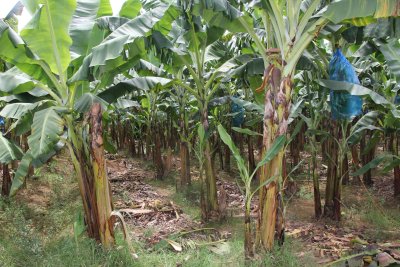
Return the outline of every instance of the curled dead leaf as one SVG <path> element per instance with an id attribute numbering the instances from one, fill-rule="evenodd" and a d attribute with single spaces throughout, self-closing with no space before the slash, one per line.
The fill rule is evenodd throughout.
<path id="1" fill-rule="evenodd" d="M 175 251 L 181 252 L 182 250 L 182 245 L 175 241 L 169 239 L 165 239 L 165 241 L 166 241 L 172 246 Z"/>

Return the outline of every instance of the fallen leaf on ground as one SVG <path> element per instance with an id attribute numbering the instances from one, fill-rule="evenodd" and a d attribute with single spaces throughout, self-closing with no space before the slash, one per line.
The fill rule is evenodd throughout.
<path id="1" fill-rule="evenodd" d="M 224 255 L 229 253 L 230 251 L 230 247 L 228 243 L 226 242 L 221 242 L 223 243 L 218 243 L 211 246 L 209 248 L 211 251 L 219 255 Z"/>
<path id="2" fill-rule="evenodd" d="M 180 244 L 177 242 L 169 239 L 165 239 L 165 241 L 166 241 L 172 246 L 174 250 L 180 252 L 182 251 L 182 247 L 181 244 Z"/>

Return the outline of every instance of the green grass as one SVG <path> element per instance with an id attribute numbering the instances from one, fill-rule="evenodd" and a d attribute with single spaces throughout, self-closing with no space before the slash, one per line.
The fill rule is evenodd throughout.
<path id="1" fill-rule="evenodd" d="M 367 223 L 372 226 L 367 229 L 368 237 L 375 240 L 380 241 L 398 239 L 400 238 L 400 232 L 397 230 L 400 229 L 400 212 L 397 207 L 391 208 L 385 207 L 383 211 L 385 204 L 384 202 L 377 203 L 377 202 L 374 203 L 375 200 L 369 199 L 363 208 L 362 219 Z"/>
<path id="2" fill-rule="evenodd" d="M 374 209 L 370 209 L 364 212 L 364 220 L 373 225 L 378 229 L 385 230 L 392 228 L 393 228 L 393 223 L 391 219 L 386 215 L 382 214 L 379 210 Z"/>
<path id="3" fill-rule="evenodd" d="M 313 192 L 310 191 L 310 188 L 305 185 L 303 185 L 302 187 L 301 185 L 299 192 L 297 193 L 300 198 L 306 200 L 312 200 L 313 198 Z"/>
<path id="4" fill-rule="evenodd" d="M 28 203 L 18 202 L 14 199 L 0 199 L 0 266 L 94 266 L 134 266 L 135 263 L 126 245 L 119 239 L 118 249 L 104 250 L 92 240 L 82 236 L 76 243 L 73 232 L 73 224 L 77 213 L 81 212 L 81 203 L 74 177 L 64 177 L 57 173 L 56 166 L 52 163 L 46 167 L 36 170 L 39 179 L 29 183 L 30 187 L 47 185 L 52 189 L 48 206 L 44 207 L 37 207 Z"/>
<path id="5" fill-rule="evenodd" d="M 171 171 L 171 172 L 164 176 L 162 180 L 154 179 L 152 179 L 146 180 L 146 182 L 154 186 L 160 187 L 164 187 L 175 188 L 175 184 L 176 182 L 175 178 L 177 174 L 178 175 L 175 171 Z M 153 167 L 152 170 L 154 169 Z"/>
<path id="6" fill-rule="evenodd" d="M 262 266 L 288 267 L 306 266 L 308 267 L 319 266 L 315 261 L 313 257 L 311 252 L 304 251 L 304 246 L 297 241 L 293 240 L 287 240 L 282 247 L 276 246 L 272 252 L 266 254 L 262 262 Z M 302 257 L 298 255 L 300 252 L 304 252 Z M 259 265 L 253 265 L 256 266 L 261 266 Z"/>
<path id="7" fill-rule="evenodd" d="M 1 212 L 0 220 L 1 222 L 0 234 L 2 237 L 0 240 L 0 266 L 98 266 L 104 263 L 108 266 L 128 266 L 124 264 L 118 264 L 120 261 L 128 259 L 124 250 L 106 251 L 103 250 L 91 240 L 84 238 L 80 239 L 79 244 L 75 243 L 73 237 L 69 235 L 63 236 L 57 235 L 56 229 L 44 229 L 43 226 L 37 227 L 37 223 L 33 223 L 35 219 L 27 219 L 30 215 L 26 206 L 17 204 L 15 201 L 7 202 L 3 200 L 0 202 Z M 53 227 L 59 230 L 63 227 L 68 227 L 67 223 L 58 226 L 55 220 Z M 46 218 L 46 224 L 52 219 Z"/>
<path id="8" fill-rule="evenodd" d="M 191 183 L 193 184 L 188 188 L 186 192 L 176 192 L 170 197 L 172 197 L 172 201 L 182 208 L 183 212 L 187 214 L 193 219 L 198 220 L 201 218 L 200 203 L 200 182 L 196 181 Z"/>

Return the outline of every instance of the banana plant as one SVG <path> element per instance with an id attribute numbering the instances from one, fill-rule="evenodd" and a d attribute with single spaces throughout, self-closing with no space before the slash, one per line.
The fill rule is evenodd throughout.
<path id="1" fill-rule="evenodd" d="M 362 28 L 363 40 L 354 55 L 359 58 L 360 68 L 364 68 L 364 80 L 366 84 L 379 90 L 379 93 L 384 95 L 387 100 L 396 104 L 396 97 L 398 93 L 398 83 L 400 80 L 399 66 L 400 54 L 400 45 L 398 41 L 398 37 L 400 33 L 398 27 L 400 23 L 396 18 L 381 19 L 374 23 Z M 385 131 L 389 137 L 389 149 L 393 155 L 391 166 L 394 170 L 394 195 L 400 195 L 400 168 L 396 158 L 398 154 L 398 132 L 397 132 L 399 121 L 388 108 L 378 105 L 374 107 L 385 113 L 384 125 Z M 385 158 L 391 157 L 378 157 L 374 159 L 369 157 L 370 162 L 364 162 L 365 166 L 370 166 L 364 169 L 363 176 L 370 179 L 372 166 L 376 167 L 376 164 L 369 164 L 372 162 L 379 162 Z M 365 58 L 371 59 L 369 61 L 363 60 Z M 371 152 L 366 155 L 370 156 Z"/>
<path id="2" fill-rule="evenodd" d="M 31 130 L 31 134 L 28 138 L 29 149 L 22 159 L 13 179 L 11 194 L 15 194 L 24 181 L 30 165 L 39 166 L 45 162 L 56 153 L 57 145 L 66 145 L 70 150 L 71 158 L 76 172 L 83 203 L 89 236 L 94 238 L 108 246 L 114 243 L 113 228 L 110 219 L 112 208 L 108 184 L 104 176 L 99 173 L 104 167 L 104 162 L 97 162 L 90 165 L 89 140 L 84 140 L 79 131 L 88 133 L 85 125 L 77 126 L 75 111 L 75 96 L 77 85 L 71 85 L 67 83 L 69 67 L 71 60 L 70 47 L 74 43 L 67 31 L 82 34 L 81 29 L 74 27 L 76 20 L 81 18 L 91 20 L 87 17 L 72 17 L 87 9 L 95 13 L 99 8 L 99 3 L 77 3 L 73 1 L 66 1 L 61 5 L 52 1 L 39 1 L 34 4 L 26 5 L 34 15 L 19 37 L 11 28 L 0 22 L 2 28 L 0 45 L 2 49 L 0 57 L 15 67 L 2 74 L 3 85 L 1 89 L 8 95 L 14 95 L 18 98 L 23 93 L 32 94 L 31 103 L 20 102 L 7 104 L 1 112 L 5 117 L 17 120 L 10 128 L 18 129 L 24 125 L 26 129 Z"/>
<path id="3" fill-rule="evenodd" d="M 318 0 L 306 1 L 299 0 L 291 1 L 279 1 L 253 0 L 248 2 L 246 10 L 253 10 L 254 21 L 263 21 L 259 27 L 274 34 L 267 40 L 267 44 L 263 43 L 257 35 L 254 26 L 242 17 L 238 19 L 251 36 L 264 62 L 264 81 L 260 88 L 260 92 L 266 89 L 264 120 L 263 154 L 268 151 L 277 136 L 286 134 L 288 126 L 288 119 L 291 102 L 291 94 L 296 66 L 301 56 L 310 43 L 329 22 L 337 24 L 344 22 L 360 23 L 360 18 L 367 17 L 369 22 L 381 17 L 396 15 L 399 7 L 395 5 L 397 1 L 369 1 L 366 5 L 365 1 L 357 0 L 345 0 L 328 3 L 322 10 L 323 1 Z M 274 242 L 275 234 L 282 242 L 284 227 L 280 218 L 284 214 L 277 214 L 276 199 L 280 197 L 281 181 L 277 181 L 276 186 L 260 189 L 259 235 L 256 242 L 261 246 L 268 250 L 272 249 Z M 261 169 L 261 183 L 272 177 L 281 177 L 282 169 L 283 150 L 271 162 Z M 387 9 L 390 5 L 391 9 Z"/>
<path id="4" fill-rule="evenodd" d="M 191 185 L 190 162 L 190 150 L 191 139 L 193 138 L 193 134 L 190 133 L 189 124 L 189 116 L 190 108 L 189 101 L 193 98 L 187 90 L 180 86 L 175 86 L 173 91 L 171 93 L 171 97 L 178 105 L 178 114 L 179 118 L 178 122 L 175 126 L 178 130 L 180 141 L 180 149 L 179 147 L 181 165 L 180 178 L 176 183 L 176 189 L 178 190 L 182 189 L 184 190 Z"/>
<path id="5" fill-rule="evenodd" d="M 11 183 L 11 177 L 9 169 L 9 163 L 13 161 L 14 162 L 22 157 L 22 150 L 17 146 L 13 143 L 10 143 L 3 135 L 6 131 L 7 120 L 0 116 L 0 133 L 1 131 L 2 144 L 0 148 L 4 151 L 8 150 L 3 157 L 3 161 L 0 160 L 0 170 L 3 174 L 3 178 L 1 192 L 2 196 L 7 197 L 10 195 Z M 18 20 L 16 15 L 20 15 L 23 9 L 22 3 L 18 2 L 9 13 L 5 16 L 4 21 L 7 24 L 14 30 L 17 31 L 18 27 Z M 10 66 L 4 61 L 0 59 L 0 72 L 6 71 Z M 4 101 L 0 100 L 0 110 L 2 109 L 5 103 Z M 0 92 L 0 96 L 4 96 L 2 92 Z"/>
<path id="6" fill-rule="evenodd" d="M 360 120 L 358 120 L 350 130 L 349 136 L 345 135 L 347 129 L 346 125 L 342 125 L 342 132 L 343 138 L 340 140 L 334 138 L 335 135 L 331 136 L 338 145 L 338 150 L 332 155 L 332 159 L 337 162 L 336 167 L 338 171 L 335 179 L 328 179 L 325 207 L 325 211 L 327 211 L 334 219 L 339 220 L 341 216 L 340 209 L 340 200 L 341 182 L 343 178 L 343 165 L 342 167 L 344 156 L 348 150 L 348 146 L 356 144 L 362 137 L 366 130 L 375 131 L 382 131 L 383 122 L 384 115 L 394 118 L 399 118 L 399 112 L 395 104 L 381 95 L 370 89 L 363 86 L 344 82 L 340 82 L 329 80 L 321 80 L 319 83 L 324 86 L 330 88 L 340 88 L 352 94 L 361 96 L 373 102 L 375 107 L 379 106 L 389 114 L 385 115 L 380 109 L 366 113 Z M 374 164 L 366 164 L 369 166 L 361 169 L 367 170 Z M 358 171 L 353 174 L 356 175 L 362 174 L 364 172 Z"/>
<path id="7" fill-rule="evenodd" d="M 203 125 L 206 135 L 203 154 L 204 153 L 205 183 L 205 210 L 201 213 L 207 216 L 203 219 L 208 219 L 212 213 L 218 213 L 218 207 L 216 179 L 211 156 L 211 147 L 209 137 L 211 134 L 208 105 L 213 96 L 220 88 L 222 82 L 229 79 L 229 77 L 224 77 L 231 69 L 237 66 L 237 61 L 231 58 L 224 44 L 220 39 L 227 30 L 234 32 L 246 30 L 240 24 L 238 19 L 242 14 L 226 0 L 216 0 L 211 3 L 204 1 L 178 1 L 178 5 L 180 9 L 180 17 L 172 25 L 172 29 L 170 34 L 166 35 L 161 32 L 153 34 L 154 44 L 163 50 L 159 56 L 169 72 L 174 73 L 183 68 L 184 80 L 175 79 L 176 85 L 182 87 L 195 97 L 200 115 L 200 120 Z M 166 50 L 170 56 L 167 60 L 163 56 Z"/>
<path id="8" fill-rule="evenodd" d="M 147 128 L 146 139 L 146 143 L 153 139 L 154 141 L 153 147 L 154 147 L 153 153 L 153 157 L 154 163 L 156 167 L 156 179 L 163 179 L 164 173 L 164 168 L 162 159 L 161 142 L 161 125 L 162 121 L 165 120 L 165 113 L 160 110 L 159 107 L 161 101 L 165 99 L 165 92 L 162 87 L 158 86 L 144 92 L 144 98 L 142 98 L 141 103 L 146 113 L 146 120 Z"/>
<path id="9" fill-rule="evenodd" d="M 175 6 L 169 3 L 146 1 L 151 7 L 144 5 L 141 14 L 133 18 L 114 20 L 104 16 L 113 14 L 109 2 L 96 0 L 86 1 L 67 0 L 62 2 L 51 0 L 23 1 L 24 5 L 33 15 L 31 20 L 21 32 L 21 36 L 0 20 L 0 58 L 15 67 L 1 74 L 0 89 L 8 102 L 1 112 L 3 116 L 16 120 L 10 128 L 25 132 L 31 130 L 31 134 L 28 138 L 29 150 L 23 156 L 13 179 L 11 193 L 15 194 L 23 183 L 30 165 L 37 167 L 44 163 L 56 153 L 60 146 L 66 146 L 69 150 L 76 174 L 83 205 L 88 235 L 106 246 L 114 245 L 114 216 L 109 185 L 104 172 L 104 162 L 98 153 L 90 154 L 90 148 L 95 142 L 89 139 L 88 123 L 83 114 L 88 111 L 93 103 L 100 103 L 104 109 L 107 105 L 107 101 L 99 96 L 102 92 L 105 98 L 111 93 L 105 89 L 111 84 L 118 83 L 118 79 L 114 79 L 116 75 L 129 69 L 138 62 L 141 53 L 145 53 L 144 38 L 155 28 L 168 32 L 168 27 L 178 14 Z M 2 150 L 1 161 L 5 162 L 18 156 L 15 149 Z M 112 102 L 121 95 L 114 91 L 108 101 Z M 3 141 L 3 145 L 10 147 L 10 142 Z M 95 114 L 99 114 L 98 105 Z"/>
<path id="10" fill-rule="evenodd" d="M 251 187 L 252 181 L 259 168 L 260 168 L 273 159 L 285 145 L 286 141 L 286 136 L 284 135 L 279 136 L 272 145 L 270 150 L 266 153 L 257 165 L 255 169 L 250 174 L 249 167 L 250 166 L 246 166 L 245 161 L 241 155 L 239 150 L 230 136 L 222 125 L 218 125 L 218 130 L 220 137 L 224 143 L 228 146 L 232 153 L 236 161 L 240 176 L 245 188 L 245 207 L 244 230 L 245 236 L 244 245 L 245 255 L 246 259 L 250 259 L 254 257 L 254 242 L 252 237 L 253 233 L 251 223 L 250 210 L 251 212 L 251 201 L 256 192 L 263 186 L 271 186 L 274 182 L 274 177 L 272 177 L 259 186 L 256 190 L 252 191 Z"/>
<path id="11" fill-rule="evenodd" d="M 319 84 L 312 81 L 319 80 L 310 72 L 304 70 L 301 74 L 299 74 L 297 79 L 302 80 L 297 82 L 297 86 L 300 87 L 299 94 L 304 94 L 296 101 L 301 101 L 307 112 L 303 112 L 299 114 L 300 118 L 304 121 L 307 127 L 305 134 L 309 137 L 309 142 L 311 151 L 311 176 L 313 180 L 314 200 L 315 217 L 318 219 L 322 216 L 322 209 L 319 182 L 317 160 L 318 147 L 317 142 L 317 136 L 323 136 L 327 133 L 319 130 L 321 121 L 326 118 L 327 112 L 323 112 L 328 108 L 326 106 L 328 90 L 321 90 Z"/>
<path id="12" fill-rule="evenodd" d="M 11 177 L 9 171 L 9 164 L 13 161 L 22 159 L 23 154 L 22 149 L 17 145 L 13 142 L 9 140 L 3 135 L 5 131 L 5 121 L 1 117 L 0 128 L 0 162 L 1 166 L 0 171 L 2 171 L 3 177 L 1 191 L 1 195 L 5 197 L 9 197 L 11 186 Z"/>

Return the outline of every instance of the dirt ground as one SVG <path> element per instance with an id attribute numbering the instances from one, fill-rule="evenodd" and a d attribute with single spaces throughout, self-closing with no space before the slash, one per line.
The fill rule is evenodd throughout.
<path id="1" fill-rule="evenodd" d="M 343 188 L 343 220 L 339 223 L 324 219 L 315 220 L 312 193 L 312 180 L 302 180 L 297 182 L 298 192 L 292 197 L 287 199 L 286 222 L 286 236 L 299 240 L 304 245 L 304 252 L 300 252 L 297 256 L 302 257 L 305 252 L 312 251 L 317 264 L 325 264 L 336 260 L 343 256 L 369 250 L 383 248 L 394 252 L 390 253 L 396 260 L 400 260 L 396 248 L 400 234 L 396 233 L 397 229 L 386 230 L 392 235 L 384 240 L 374 239 L 371 234 L 380 230 L 362 219 L 358 211 L 371 193 L 361 185 L 350 185 Z M 128 223 L 135 228 L 134 236 L 152 245 L 171 234 L 198 229 L 206 226 L 198 219 L 194 220 L 183 212 L 182 208 L 171 200 L 175 190 L 173 186 L 166 186 L 161 183 L 154 185 L 154 171 L 149 168 L 143 168 L 143 160 L 122 157 L 108 160 L 109 176 L 114 194 L 115 207 L 123 211 Z M 237 183 L 230 173 L 219 171 L 217 184 L 220 192 L 222 186 L 227 193 L 227 217 L 243 218 L 244 206 L 244 198 Z M 390 175 L 378 178 L 373 189 L 373 195 L 377 194 L 386 201 L 384 205 L 399 205 L 399 201 L 392 197 Z M 174 159 L 173 165 L 179 172 L 179 159 Z M 252 204 L 252 211 L 257 208 L 257 195 Z M 192 171 L 192 179 L 196 180 L 196 170 Z M 257 213 L 253 211 L 252 216 L 256 217 Z M 151 235 L 147 234 L 150 226 Z M 321 173 L 326 172 L 322 166 Z M 322 190 L 324 186 L 323 180 L 321 186 Z"/>

